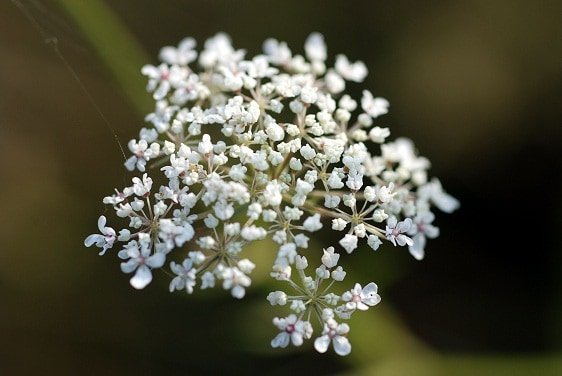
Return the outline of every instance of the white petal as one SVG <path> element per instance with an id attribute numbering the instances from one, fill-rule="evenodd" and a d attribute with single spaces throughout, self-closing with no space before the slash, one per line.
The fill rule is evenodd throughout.
<path id="1" fill-rule="evenodd" d="M 102 235 L 96 234 L 91 234 L 84 240 L 84 244 L 86 247 L 90 247 L 95 243 L 97 243 L 104 240 L 104 238 Z"/>
<path id="2" fill-rule="evenodd" d="M 138 265 L 138 264 L 135 260 L 131 259 L 131 260 L 121 263 L 120 265 L 122 272 L 127 273 L 127 274 L 133 272 L 136 268 Z"/>
<path id="3" fill-rule="evenodd" d="M 170 268 L 174 274 L 180 274 L 183 272 L 185 268 L 180 265 L 179 265 L 172 261 L 170 264 Z"/>
<path id="4" fill-rule="evenodd" d="M 378 287 L 374 282 L 371 282 L 363 288 L 362 293 L 366 296 L 377 293 Z"/>
<path id="5" fill-rule="evenodd" d="M 183 286 L 181 283 L 181 277 L 174 277 L 170 283 L 169 287 L 169 291 L 172 292 L 175 290 L 180 290 L 184 287 Z"/>
<path id="6" fill-rule="evenodd" d="M 373 296 L 366 297 L 363 301 L 364 303 L 369 306 L 373 306 L 381 302 L 381 297 L 377 294 L 376 294 Z"/>
<path id="7" fill-rule="evenodd" d="M 425 228 L 425 235 L 429 238 L 435 238 L 439 236 L 439 232 L 440 232 L 438 227 L 431 225 L 426 225 Z"/>
<path id="8" fill-rule="evenodd" d="M 152 280 L 152 275 L 150 269 L 145 265 L 141 265 L 137 270 L 134 276 L 131 278 L 130 283 L 134 288 L 138 289 L 142 289 L 149 284 Z"/>
<path id="9" fill-rule="evenodd" d="M 293 345 L 296 346 L 301 346 L 303 342 L 303 338 L 302 334 L 295 331 L 291 335 L 291 340 Z"/>
<path id="10" fill-rule="evenodd" d="M 106 217 L 102 215 L 102 216 L 99 217 L 98 222 L 98 227 L 100 231 L 101 232 L 102 232 L 103 234 L 106 223 Z"/>
<path id="11" fill-rule="evenodd" d="M 242 286 L 238 285 L 237 285 L 233 287 L 231 291 L 232 296 L 238 299 L 242 299 L 245 295 L 245 290 Z"/>
<path id="12" fill-rule="evenodd" d="M 374 282 L 370 282 L 364 289 L 361 295 L 361 301 L 371 307 L 380 303 L 381 299 L 381 298 L 377 292 L 378 288 L 376 284 Z"/>
<path id="13" fill-rule="evenodd" d="M 360 311 L 364 311 L 368 310 L 369 306 L 367 305 L 363 302 L 357 302 L 356 305 L 357 305 L 357 309 L 362 310 Z"/>
<path id="14" fill-rule="evenodd" d="M 163 99 L 167 94 L 170 89 L 170 83 L 167 81 L 161 81 L 157 89 L 156 90 L 153 94 L 153 98 L 158 101 L 159 100 Z"/>
<path id="15" fill-rule="evenodd" d="M 321 353 L 325 353 L 327 350 L 330 343 L 330 339 L 328 335 L 323 335 L 323 336 L 316 338 L 315 343 L 314 341 L 314 346 L 317 351 Z"/>
<path id="16" fill-rule="evenodd" d="M 441 191 L 440 193 L 433 196 L 433 200 L 436 206 L 442 211 L 447 213 L 451 213 L 460 207 L 460 203 L 457 199 L 450 195 Z"/>
<path id="17" fill-rule="evenodd" d="M 162 252 L 158 252 L 151 256 L 146 259 L 146 265 L 150 266 L 152 268 L 158 268 L 162 267 L 165 261 L 165 256 Z"/>
<path id="18" fill-rule="evenodd" d="M 177 61 L 176 57 L 178 56 L 176 49 L 172 47 L 168 46 L 161 48 L 159 55 L 160 60 L 173 64 Z"/>
<path id="19" fill-rule="evenodd" d="M 426 239 L 424 235 L 421 233 L 414 235 L 413 242 L 413 244 L 409 246 L 409 251 L 413 257 L 417 259 L 418 260 L 422 260 L 424 257 L 424 248 L 426 243 Z"/>
<path id="20" fill-rule="evenodd" d="M 333 343 L 334 349 L 337 354 L 341 356 L 345 356 L 349 354 L 351 351 L 351 345 L 349 341 L 346 337 L 340 336 L 335 336 L 333 339 Z"/>
<path id="21" fill-rule="evenodd" d="M 150 65 L 146 65 L 142 67 L 141 72 L 142 74 L 150 77 L 151 78 L 155 78 L 159 76 L 160 74 L 159 70 L 154 66 Z"/>
<path id="22" fill-rule="evenodd" d="M 339 335 L 343 335 L 347 334 L 350 330 L 350 328 L 348 324 L 347 323 L 343 323 L 339 325 L 338 324 L 337 332 Z"/>
<path id="23" fill-rule="evenodd" d="M 274 348 L 280 347 L 283 348 L 287 347 L 289 343 L 289 337 L 288 333 L 284 332 L 280 332 L 271 342 L 271 346 Z"/>
<path id="24" fill-rule="evenodd" d="M 314 32 L 308 36 L 305 42 L 305 52 L 308 59 L 313 60 L 317 60 L 324 61 L 326 58 L 326 47 L 323 36 L 319 32 Z"/>

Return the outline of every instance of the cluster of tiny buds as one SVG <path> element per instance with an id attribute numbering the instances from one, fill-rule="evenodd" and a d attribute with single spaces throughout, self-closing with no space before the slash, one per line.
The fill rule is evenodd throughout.
<path id="1" fill-rule="evenodd" d="M 337 355 L 346 355 L 350 353 L 349 325 L 336 320 L 348 320 L 354 312 L 366 310 L 380 302 L 376 283 L 358 284 L 341 294 L 332 293 L 333 284 L 344 280 L 346 273 L 338 263 L 340 250 L 352 254 L 364 243 L 376 251 L 384 240 L 406 249 L 418 260 L 423 258 L 427 239 L 437 237 L 440 231 L 433 224 L 432 206 L 449 213 L 459 206 L 458 201 L 444 191 L 438 179 L 428 179 L 429 160 L 417 154 L 412 142 L 404 137 L 389 142 L 390 129 L 375 124 L 388 110 L 389 102 L 364 90 L 359 103 L 344 92 L 347 85 L 363 82 L 368 72 L 361 61 L 352 63 L 343 55 L 337 55 L 333 68 L 326 67 L 327 51 L 322 34 L 314 33 L 306 39 L 304 56 L 293 53 L 284 42 L 269 39 L 264 42 L 263 53 L 247 60 L 245 51 L 234 49 L 228 36 L 220 33 L 206 41 L 199 55 L 193 38 L 183 39 L 177 47 L 164 47 L 160 53 L 161 65 L 145 65 L 141 72 L 148 77 L 148 90 L 156 102 L 155 111 L 146 116 L 147 127 L 140 130 L 139 137 L 127 143 L 131 154 L 124 166 L 130 171 L 138 171 L 143 175 L 132 178 L 132 184 L 103 199 L 128 224 L 118 231 L 108 226 L 105 215 L 98 219 L 99 233 L 88 236 L 84 245 L 100 247 L 100 256 L 118 244 L 122 272 L 132 274 L 130 282 L 135 289 L 143 289 L 152 281 L 152 271 L 168 264 L 173 277 L 169 290 L 184 290 L 190 295 L 198 285 L 202 290 L 220 285 L 238 300 L 245 296 L 255 264 L 241 255 L 246 245 L 268 237 L 277 243 L 271 277 L 289 288 L 290 292 L 274 291 L 266 297 L 272 305 L 288 306 L 293 313 L 272 322 L 281 332 L 270 342 L 273 347 L 299 346 L 313 335 L 312 316 L 322 332 L 314 341 L 316 351 L 326 352 L 331 342 Z M 341 234 L 338 244 L 324 249 L 320 265 L 311 276 L 306 274 L 310 235 L 327 225 Z"/>

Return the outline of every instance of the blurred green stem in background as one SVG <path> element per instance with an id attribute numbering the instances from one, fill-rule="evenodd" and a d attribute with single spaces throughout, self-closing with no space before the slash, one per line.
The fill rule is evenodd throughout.
<path id="1" fill-rule="evenodd" d="M 430 348 L 414 336 L 399 319 L 390 307 L 378 306 L 375 321 L 372 314 L 354 316 L 353 333 L 364 333 L 358 336 L 352 334 L 353 353 L 345 359 L 353 368 L 353 374 L 386 376 L 384 375 L 477 375 L 481 376 L 494 375 L 538 375 L 553 376 L 562 374 L 562 358 L 561 354 L 529 356 L 520 356 L 516 354 L 501 356 L 440 354 Z M 144 77 L 140 73 L 140 68 L 152 60 L 107 4 L 100 0 L 77 1 L 73 0 L 56 0 L 80 29 L 87 40 L 95 49 L 99 56 L 123 91 L 126 97 L 138 113 L 143 116 L 153 108 L 153 100 L 146 94 Z"/>
<path id="2" fill-rule="evenodd" d="M 122 90 L 125 96 L 139 115 L 143 116 L 153 110 L 153 100 L 145 93 L 146 81 L 140 72 L 141 67 L 152 60 L 130 32 L 107 4 L 101 0 L 78 1 L 74 0 L 57 0 L 61 7 L 80 29 L 86 39 L 93 47 Z"/>

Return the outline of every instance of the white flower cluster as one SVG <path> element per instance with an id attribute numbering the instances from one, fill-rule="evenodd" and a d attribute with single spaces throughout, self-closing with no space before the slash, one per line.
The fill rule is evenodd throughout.
<path id="1" fill-rule="evenodd" d="M 204 289 L 220 285 L 236 298 L 243 298 L 251 282 L 250 274 L 255 266 L 250 260 L 242 258 L 241 253 L 248 243 L 270 237 L 279 245 L 271 274 L 273 278 L 289 285 L 298 295 L 277 291 L 267 296 L 272 306 L 289 304 L 293 314 L 273 321 L 281 332 L 272 342 L 272 347 L 299 346 L 312 335 L 311 313 L 318 318 L 323 330 L 313 343 L 316 350 L 324 353 L 332 342 L 336 354 L 345 355 L 352 349 L 347 337 L 349 326 L 335 320 L 349 318 L 354 311 L 367 309 L 381 301 L 373 281 L 364 287 L 358 283 L 343 295 L 330 292 L 334 282 L 343 280 L 346 273 L 337 263 L 340 256 L 333 247 L 326 248 L 313 277 L 305 274 L 308 262 L 305 256 L 311 234 L 326 225 L 341 233 L 338 248 L 352 254 L 363 242 L 376 251 L 384 239 L 396 246 L 405 246 L 416 259 L 423 258 L 427 238 L 438 237 L 438 228 L 433 225 L 432 205 L 449 213 L 459 206 L 457 200 L 445 193 L 437 179 L 428 180 L 429 160 L 417 156 L 412 141 L 402 138 L 386 143 L 390 129 L 374 125 L 378 117 L 387 113 L 389 102 L 364 90 L 360 102 L 343 93 L 348 82 L 363 82 L 368 72 L 361 61 L 351 63 L 344 55 L 337 55 L 333 69 L 326 66 L 327 50 L 322 35 L 313 32 L 305 42 L 305 56 L 294 54 L 285 43 L 272 39 L 265 41 L 262 54 L 247 60 L 244 50 L 235 50 L 226 34 L 218 34 L 205 42 L 204 49 L 198 55 L 194 39 L 186 38 L 176 47 L 163 47 L 160 66 L 147 65 L 141 70 L 148 78 L 148 90 L 156 101 L 155 111 L 145 118 L 150 127 L 141 129 L 139 137 L 127 143 L 132 154 L 125 164 L 126 169 L 140 171 L 143 176 L 132 178 L 132 185 L 104 198 L 103 203 L 113 206 L 117 216 L 128 220 L 128 227 L 118 231 L 106 226 L 107 219 L 102 215 L 97 223 L 101 233 L 88 236 L 84 245 L 101 247 L 100 256 L 120 242 L 118 254 L 123 272 L 133 274 L 130 284 L 140 290 L 151 282 L 153 270 L 165 266 L 167 258 L 174 276 L 169 291 L 183 290 L 191 294 L 197 286 Z M 299 283 L 292 280 L 293 268 L 298 272 Z"/>

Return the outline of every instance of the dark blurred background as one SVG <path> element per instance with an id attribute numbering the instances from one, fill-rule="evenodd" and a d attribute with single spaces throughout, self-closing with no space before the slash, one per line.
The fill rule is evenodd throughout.
<path id="1" fill-rule="evenodd" d="M 287 374 L 442 375 L 562 375 L 562 197 L 561 174 L 562 34 L 560 1 L 291 1 L 198 1 L 102 0 L 4 1 L 0 3 L 0 167 L 0 374 Z M 418 263 L 404 251 L 387 247 L 375 254 L 362 249 L 344 262 L 356 271 L 349 280 L 377 281 L 384 302 L 353 321 L 350 337 L 354 349 L 350 358 L 315 354 L 310 342 L 301 348 L 278 351 L 269 350 L 269 341 L 276 333 L 270 318 L 282 313 L 269 308 L 264 296 L 277 286 L 267 279 L 268 263 L 260 264 L 247 299 L 235 302 L 222 291 L 192 295 L 167 293 L 169 277 L 160 272 L 144 292 L 131 289 L 114 252 L 98 258 L 96 250 L 83 248 L 83 238 L 96 230 L 96 218 L 105 211 L 100 198 L 129 182 L 113 131 L 123 144 L 136 135 L 152 105 L 139 72 L 142 64 L 155 62 L 160 48 L 192 35 L 200 45 L 219 30 L 231 34 L 235 47 L 247 49 L 250 57 L 260 51 L 263 40 L 271 36 L 287 42 L 294 52 L 302 53 L 305 37 L 314 30 L 324 33 L 332 60 L 337 52 L 365 62 L 370 73 L 364 85 L 350 87 L 357 96 L 363 87 L 389 99 L 392 112 L 381 120 L 395 136 L 409 136 L 433 165 L 431 172 L 463 204 L 456 214 L 436 216 L 442 235 L 428 244 L 426 259 Z M 330 244 L 317 239 L 317 248 Z"/>

